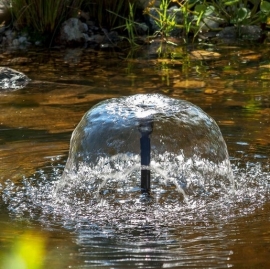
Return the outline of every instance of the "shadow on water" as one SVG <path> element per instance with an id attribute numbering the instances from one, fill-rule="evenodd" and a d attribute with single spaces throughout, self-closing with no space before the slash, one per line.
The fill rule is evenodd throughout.
<path id="1" fill-rule="evenodd" d="M 6 258 L 14 247 L 17 241 L 25 242 L 23 236 L 30 231 L 31 236 L 41 238 L 45 249 L 40 258 L 44 258 L 44 268 L 94 268 L 226 268 L 230 267 L 245 268 L 247 264 L 252 268 L 268 268 L 270 245 L 269 222 L 269 170 L 268 163 L 270 152 L 269 133 L 270 98 L 269 47 L 252 48 L 230 47 L 225 45 L 218 47 L 203 47 L 186 50 L 178 48 L 173 57 L 154 58 L 149 51 L 138 59 L 122 60 L 124 55 L 85 50 L 52 51 L 50 55 L 43 52 L 5 53 L 1 59 L 1 65 L 8 66 L 26 73 L 33 81 L 24 89 L 14 92 L 0 94 L 0 141 L 1 145 L 0 152 L 1 166 L 0 170 L 1 194 L 0 212 L 1 216 L 0 253 Z M 149 204 L 128 200 L 133 197 L 139 189 L 125 189 L 125 184 L 108 180 L 111 188 L 105 186 L 99 194 L 99 199 L 94 200 L 92 196 L 95 191 L 82 173 L 75 183 L 60 196 L 55 196 L 55 186 L 61 177 L 68 154 L 70 135 L 86 111 L 101 100 L 136 93 L 161 93 L 179 99 L 187 100 L 199 106 L 216 120 L 227 144 L 236 185 L 234 194 L 227 190 L 216 189 L 213 194 L 190 197 L 188 202 L 179 199 L 179 193 L 169 180 L 164 187 L 159 180 L 155 181 L 157 192 Z M 135 185 L 138 177 L 135 169 L 132 179 Z M 111 195 L 119 201 L 110 201 Z M 122 191 L 111 192 L 117 188 Z"/>

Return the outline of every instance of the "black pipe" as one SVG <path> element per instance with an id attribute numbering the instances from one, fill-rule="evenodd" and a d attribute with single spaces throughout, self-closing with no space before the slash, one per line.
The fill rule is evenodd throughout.
<path id="1" fill-rule="evenodd" d="M 140 142 L 141 158 L 141 193 L 144 194 L 150 194 L 151 187 L 150 184 L 150 156 L 151 150 L 150 137 L 149 137 L 152 132 L 153 128 L 153 123 L 152 119 L 142 119 L 139 126 L 139 130 L 141 134 Z"/>

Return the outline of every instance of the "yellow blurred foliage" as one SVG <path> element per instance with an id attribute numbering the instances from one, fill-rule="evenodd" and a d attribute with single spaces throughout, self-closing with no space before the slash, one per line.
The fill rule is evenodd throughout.
<path id="1" fill-rule="evenodd" d="M 7 269 L 41 269 L 43 266 L 44 257 L 45 253 L 45 237 L 40 234 L 35 233 L 31 232 L 27 232 L 17 238 L 17 239 L 14 243 L 9 253 L 5 255 L 0 263 L 0 268 Z"/>

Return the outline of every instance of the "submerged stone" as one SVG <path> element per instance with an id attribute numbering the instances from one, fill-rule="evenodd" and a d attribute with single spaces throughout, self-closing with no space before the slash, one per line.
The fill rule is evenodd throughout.
<path id="1" fill-rule="evenodd" d="M 4 67 L 0 67 L 0 88 L 2 88 L 4 90 L 9 90 L 20 89 L 26 86 L 30 80 L 26 75 L 20 72 L 10 68 Z"/>

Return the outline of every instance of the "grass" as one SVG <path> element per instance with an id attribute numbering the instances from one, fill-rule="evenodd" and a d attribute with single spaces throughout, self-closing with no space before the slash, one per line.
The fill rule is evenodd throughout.
<path id="1" fill-rule="evenodd" d="M 128 33 L 128 40 L 134 46 L 136 37 L 136 27 L 138 23 L 135 20 L 135 15 L 137 11 L 137 6 L 138 0 L 36 0 L 3 0 L 6 5 L 10 10 L 13 18 L 14 26 L 20 30 L 24 30 L 29 33 L 33 40 L 46 40 L 52 42 L 63 21 L 70 17 L 76 16 L 81 8 L 85 11 L 89 13 L 91 20 L 96 20 L 99 26 L 106 29 L 121 28 Z M 145 8 L 144 13 L 152 17 L 159 29 L 158 33 L 165 39 L 169 38 L 172 31 L 176 28 L 182 29 L 183 37 L 186 43 L 189 35 L 193 35 L 193 40 L 199 32 L 202 25 L 207 18 L 213 15 L 218 18 L 223 18 L 227 25 L 236 25 L 239 29 L 241 25 L 259 25 L 270 21 L 270 3 L 265 0 L 222 0 L 218 1 L 214 0 L 160 0 L 160 6 L 156 11 L 157 15 L 150 14 L 150 8 L 153 7 L 155 0 L 149 1 L 149 6 Z M 176 23 L 176 12 L 181 12 L 184 21 Z M 168 10 L 170 5 L 177 5 L 173 12 Z"/>
<path id="2" fill-rule="evenodd" d="M 83 0 L 12 0 L 9 6 L 16 27 L 20 29 L 27 28 L 29 32 L 36 34 L 44 35 L 47 37 L 52 37 L 56 32 L 59 28 L 62 22 L 69 17 L 74 16 L 79 10 Z"/>
<path id="3" fill-rule="evenodd" d="M 137 1 L 135 0 L 84 0 L 83 6 L 83 10 L 84 9 L 89 12 L 91 19 L 93 19 L 97 20 L 99 26 L 111 29 L 117 26 L 122 25 L 126 23 L 124 18 L 128 16 L 131 4 L 133 7 L 134 13 L 136 9 L 136 5 Z"/>

